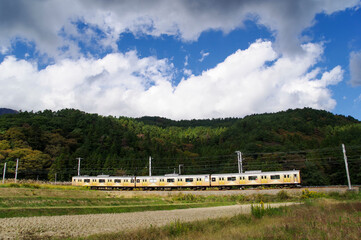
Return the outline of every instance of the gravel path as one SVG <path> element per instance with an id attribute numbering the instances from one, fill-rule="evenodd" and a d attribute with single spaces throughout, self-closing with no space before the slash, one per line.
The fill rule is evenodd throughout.
<path id="1" fill-rule="evenodd" d="M 24 217 L 0 219 L 0 239 L 22 239 L 31 236 L 35 239 L 42 236 L 45 237 L 51 236 L 58 237 L 67 237 L 88 236 L 93 234 L 102 233 L 118 232 L 123 231 L 149 227 L 150 226 L 162 226 L 178 220 L 187 222 L 192 221 L 213 218 L 231 216 L 238 214 L 245 214 L 250 213 L 251 205 L 235 205 L 229 206 L 202 208 L 154 211 L 113 214 L 100 214 L 86 215 L 39 217 Z M 294 203 L 279 203 L 277 204 L 269 204 L 274 207 L 296 204 Z"/>

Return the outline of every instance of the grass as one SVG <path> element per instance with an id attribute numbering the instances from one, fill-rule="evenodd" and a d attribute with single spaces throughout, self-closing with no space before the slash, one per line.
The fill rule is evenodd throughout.
<path id="1" fill-rule="evenodd" d="M 285 190 L 279 191 L 277 195 L 258 194 L 250 195 L 214 195 L 208 196 L 196 195 L 188 193 L 186 194 L 181 192 L 175 195 L 161 196 L 146 196 L 120 197 L 115 194 L 103 191 L 88 190 L 84 188 L 43 184 L 39 184 L 26 182 L 21 183 L 7 183 L 8 185 L 0 190 L 0 218 L 17 217 L 44 216 L 67 215 L 92 214 L 97 213 L 115 213 L 130 212 L 150 210 L 165 210 L 185 208 L 216 206 L 266 202 L 265 203 L 291 201 L 306 201 L 319 198 L 331 198 L 339 200 L 351 200 L 356 201 L 361 199 L 361 194 L 356 192 L 336 193 L 331 193 L 327 194 L 304 190 L 301 195 L 295 196 L 290 196 Z"/>
<path id="2" fill-rule="evenodd" d="M 226 204 L 222 203 L 189 203 L 187 204 L 156 204 L 148 205 L 148 204 L 128 206 L 78 206 L 56 207 L 20 208 L 16 208 L 0 209 L 0 218 L 21 217 L 44 216 L 76 215 L 85 214 L 115 213 L 134 212 L 165 210 L 181 209 L 192 208 L 222 206 Z M 231 202 L 226 205 L 232 204 Z"/>
<path id="3" fill-rule="evenodd" d="M 338 202 L 327 200 L 323 200 L 313 201 L 312 204 L 307 204 L 290 207 L 283 207 L 275 209 L 268 209 L 260 216 L 255 212 L 251 215 L 239 215 L 229 218 L 223 218 L 187 223 L 176 221 L 164 227 L 142 229 L 137 231 L 108 234 L 93 235 L 85 239 L 99 240 L 127 239 L 131 240 L 175 239 L 181 240 L 190 239 L 204 240 L 213 239 L 218 240 L 231 239 L 359 239 L 361 230 L 361 202 Z"/>
<path id="4" fill-rule="evenodd" d="M 167 196 L 163 197 L 159 196 L 139 197 L 120 197 L 113 194 L 101 191 L 87 191 L 66 189 L 22 188 L 3 188 L 0 192 L 0 218 L 19 217 L 42 216 L 71 215 L 87 214 L 106 213 L 117 213 L 143 211 L 164 210 L 217 206 L 232 205 L 237 203 L 234 199 L 228 198 L 224 199 L 220 198 L 199 198 L 193 195 Z"/>

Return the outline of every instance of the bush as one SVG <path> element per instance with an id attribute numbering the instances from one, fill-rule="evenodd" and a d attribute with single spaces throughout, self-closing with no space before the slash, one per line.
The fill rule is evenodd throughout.
<path id="1" fill-rule="evenodd" d="M 286 200 L 290 198 L 290 197 L 286 191 L 284 190 L 282 190 L 277 193 L 277 198 L 281 200 Z"/>
<path id="2" fill-rule="evenodd" d="M 325 197 L 325 194 L 323 193 L 312 191 L 308 191 L 310 190 L 306 189 L 302 191 L 301 199 L 319 198 Z"/>

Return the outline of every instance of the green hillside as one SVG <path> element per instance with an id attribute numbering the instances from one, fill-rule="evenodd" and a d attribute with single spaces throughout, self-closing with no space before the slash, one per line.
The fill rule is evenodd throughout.
<path id="1" fill-rule="evenodd" d="M 77 173 L 77 156 L 82 158 L 82 174 L 143 175 L 148 174 L 148 157 L 152 156 L 152 174 L 161 174 L 177 172 L 180 164 L 183 174 L 201 173 L 238 172 L 236 150 L 242 151 L 244 160 L 244 170 L 260 169 L 264 170 L 301 169 L 304 183 L 311 185 L 328 184 L 345 184 L 344 169 L 341 143 L 346 144 L 349 157 L 350 170 L 353 182 L 361 183 L 360 165 L 361 139 L 361 123 L 354 118 L 335 115 L 328 112 L 306 108 L 267 114 L 258 114 L 241 118 L 177 121 L 156 117 L 133 118 L 104 116 L 86 113 L 72 109 L 66 109 L 54 112 L 48 110 L 41 112 L 21 112 L 17 114 L 8 114 L 0 116 L 0 167 L 7 161 L 9 177 L 14 171 L 16 158 L 20 159 L 19 178 L 36 178 L 53 180 L 56 172 L 58 180 L 68 180 Z"/>

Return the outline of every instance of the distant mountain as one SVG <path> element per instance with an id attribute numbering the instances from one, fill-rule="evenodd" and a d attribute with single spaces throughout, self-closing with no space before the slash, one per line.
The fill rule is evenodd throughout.
<path id="1" fill-rule="evenodd" d="M 4 108 L 0 108 L 0 115 L 7 114 L 15 114 L 19 112 L 17 111 L 12 109 Z"/>

